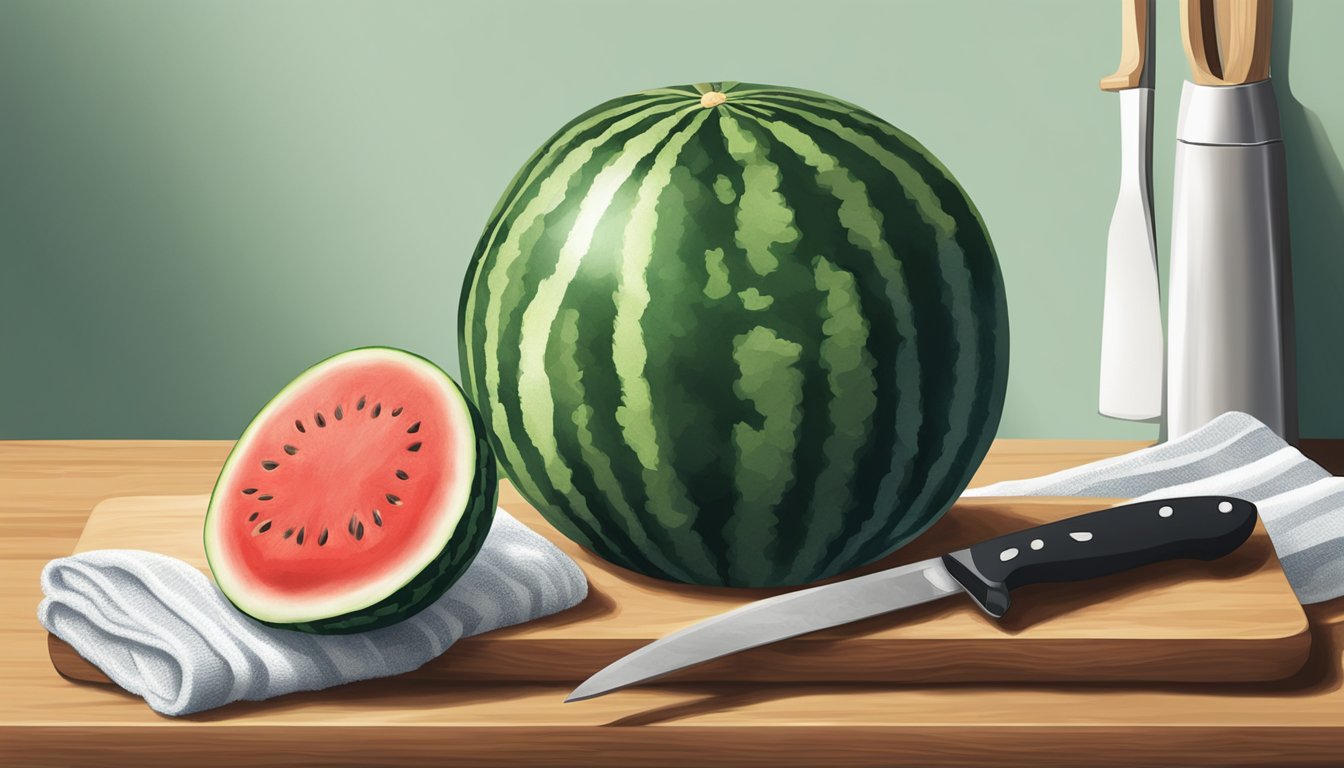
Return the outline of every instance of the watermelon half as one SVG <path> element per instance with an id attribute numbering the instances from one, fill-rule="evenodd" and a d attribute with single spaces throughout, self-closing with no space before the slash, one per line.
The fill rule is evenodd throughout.
<path id="1" fill-rule="evenodd" d="M 204 529 L 205 552 L 218 587 L 239 610 L 266 624 L 313 633 L 330 634 L 364 631 L 392 624 L 421 611 L 445 592 L 467 568 L 489 532 L 497 497 L 496 469 L 480 415 L 449 376 L 431 362 L 407 352 L 388 348 L 363 348 L 336 355 L 301 374 L 262 409 L 242 435 L 223 466 L 211 498 Z"/>

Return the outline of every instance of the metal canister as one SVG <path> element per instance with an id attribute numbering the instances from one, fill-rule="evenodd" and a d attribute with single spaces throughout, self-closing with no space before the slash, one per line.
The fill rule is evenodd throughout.
<path id="1" fill-rule="evenodd" d="M 1173 205 L 1169 313 L 1167 417 L 1168 437 L 1177 437 L 1230 410 L 1252 414 L 1290 442 L 1297 441 L 1297 419 L 1290 252 L 1284 147 L 1272 83 L 1266 79 L 1239 85 L 1184 84 L 1178 123 Z"/>

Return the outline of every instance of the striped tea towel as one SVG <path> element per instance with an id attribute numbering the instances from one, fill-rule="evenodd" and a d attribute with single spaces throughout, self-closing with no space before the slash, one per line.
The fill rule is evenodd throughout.
<path id="1" fill-rule="evenodd" d="M 394 675 L 414 670 L 441 654 L 458 639 L 562 611 L 584 600 L 588 586 L 582 571 L 567 555 L 501 509 L 477 557 L 456 584 L 428 609 L 396 625 L 359 634 L 320 636 L 267 627 L 240 614 L 201 572 L 179 560 L 151 552 L 128 550 L 99 550 L 50 561 L 40 575 L 45 598 L 37 609 L 40 622 L 125 689 L 144 698 L 153 709 L 165 715 L 186 715 L 240 700 L 261 700 L 296 691 L 317 690 L 359 680 Z"/>
<path id="2" fill-rule="evenodd" d="M 1130 498 L 1138 501 L 1158 498 L 1225 494 L 1255 502 L 1291 585 L 1303 604 L 1320 602 L 1344 595 L 1344 478 L 1334 477 L 1285 442 L 1262 423 L 1246 413 L 1228 412 L 1196 431 L 1166 443 L 1037 478 L 996 483 L 965 491 L 967 497 L 1014 496 L 1069 496 Z"/>

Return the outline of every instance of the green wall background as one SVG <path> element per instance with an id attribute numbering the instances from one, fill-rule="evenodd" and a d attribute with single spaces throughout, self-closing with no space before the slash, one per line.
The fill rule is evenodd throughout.
<path id="1" fill-rule="evenodd" d="M 636 0 L 445 2 L 194 2 L 143 0 L 111 3 L 0 0 L 0 438 L 219 438 L 236 436 L 264 400 L 307 364 L 350 346 L 384 343 L 412 348 L 456 371 L 455 306 L 462 274 L 486 215 L 517 167 L 555 128 L 580 111 L 613 95 L 667 84 L 728 79 L 806 86 L 861 103 L 919 138 L 956 173 L 987 219 L 1005 272 L 1012 319 L 1012 371 L 1002 436 L 1152 437 L 1155 426 L 1111 421 L 1095 414 L 1104 243 L 1118 178 L 1118 104 L 1096 84 L 1118 62 L 1119 11 L 1114 0 L 811 0 L 686 0 L 672 5 Z M 1334 144 L 1344 148 L 1344 100 L 1339 91 L 1344 2 L 1279 0 L 1274 68 L 1287 139 L 1300 344 L 1301 408 L 1305 436 L 1344 436 L 1344 356 L 1338 352 L 1344 264 L 1344 176 Z M 1185 67 L 1174 0 L 1159 0 L 1155 176 L 1160 245 L 1166 244 L 1176 108 Z"/>

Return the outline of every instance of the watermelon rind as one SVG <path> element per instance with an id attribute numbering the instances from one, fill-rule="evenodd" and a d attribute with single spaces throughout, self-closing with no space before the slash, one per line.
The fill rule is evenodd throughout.
<path id="1" fill-rule="evenodd" d="M 520 169 L 489 218 L 464 280 L 459 308 L 459 347 L 463 386 L 481 409 L 503 469 L 523 496 L 560 532 L 611 562 L 652 577 L 705 585 L 772 587 L 810 583 L 883 558 L 920 535 L 950 508 L 986 454 L 1000 420 L 1008 376 L 1008 312 L 1000 267 L 981 215 L 948 168 L 914 138 L 860 106 L 814 91 L 752 83 L 717 82 L 659 88 L 606 101 L 562 126 Z"/>
<path id="2" fill-rule="evenodd" d="M 256 415 L 234 445 L 213 488 L 204 526 L 204 549 L 211 572 L 219 589 L 239 611 L 268 626 L 316 634 L 346 634 L 372 630 L 398 623 L 428 607 L 457 581 L 480 550 L 493 522 L 498 492 L 497 467 L 481 414 L 452 378 L 432 361 L 403 349 L 374 345 L 341 352 L 312 366 L 275 395 Z M 460 440 L 456 452 L 456 477 L 472 479 L 457 484 L 458 491 L 445 499 L 442 510 L 426 510 L 426 514 L 444 514 L 441 524 L 417 551 L 419 556 L 409 559 L 388 578 L 336 599 L 290 604 L 262 599 L 243 583 L 220 554 L 221 490 L 228 487 L 233 463 L 271 414 L 286 405 L 291 395 L 342 361 L 372 356 L 399 365 L 413 366 L 440 383 L 446 404 L 457 411 L 459 424 L 470 425 L 470 440 Z"/>

